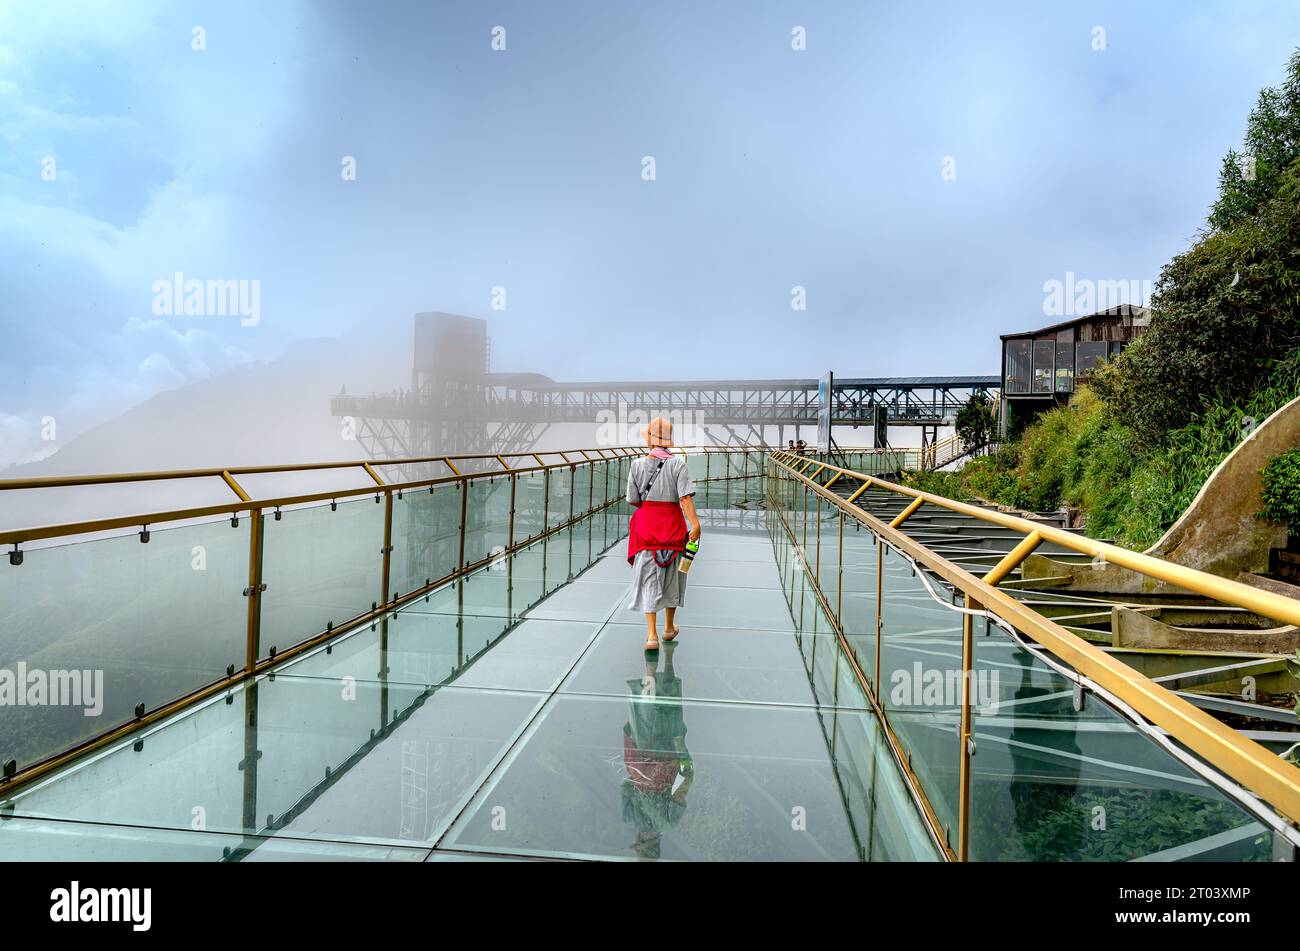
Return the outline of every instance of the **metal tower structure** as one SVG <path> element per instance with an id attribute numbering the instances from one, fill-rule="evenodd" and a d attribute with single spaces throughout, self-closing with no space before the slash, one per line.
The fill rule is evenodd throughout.
<path id="1" fill-rule="evenodd" d="M 766 433 L 775 427 L 783 444 L 786 428 L 813 427 L 818 415 L 816 379 L 556 382 L 538 373 L 492 373 L 488 364 L 489 345 L 484 321 L 450 314 L 417 314 L 411 389 L 367 396 L 340 394 L 330 398 L 333 415 L 350 418 L 362 447 L 373 457 L 419 457 L 447 453 L 500 453 L 530 450 L 553 423 L 597 423 L 634 409 L 653 415 L 700 420 L 718 444 L 763 444 Z M 924 445 L 932 442 L 940 426 L 948 425 L 973 392 L 992 397 L 1000 391 L 1000 375 L 835 379 L 833 417 L 836 426 L 850 425 L 871 432 L 877 405 L 885 408 L 890 426 L 922 426 Z"/>

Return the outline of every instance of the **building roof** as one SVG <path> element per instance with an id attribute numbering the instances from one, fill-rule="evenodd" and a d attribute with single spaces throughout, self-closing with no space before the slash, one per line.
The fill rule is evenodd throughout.
<path id="1" fill-rule="evenodd" d="M 1049 333 L 1054 333 L 1100 318 L 1107 318 L 1118 319 L 1125 317 L 1138 317 L 1146 314 L 1148 308 L 1138 305 L 1123 304 L 1087 315 L 1073 318 L 1035 330 L 1011 333 L 1000 335 L 1002 340 L 1031 337 Z"/>

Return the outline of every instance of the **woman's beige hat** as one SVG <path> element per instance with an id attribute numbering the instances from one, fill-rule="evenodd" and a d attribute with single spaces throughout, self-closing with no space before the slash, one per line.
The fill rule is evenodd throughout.
<path id="1" fill-rule="evenodd" d="M 672 422 L 662 417 L 654 417 L 640 432 L 641 436 L 653 447 L 669 448 L 673 446 L 672 435 Z"/>

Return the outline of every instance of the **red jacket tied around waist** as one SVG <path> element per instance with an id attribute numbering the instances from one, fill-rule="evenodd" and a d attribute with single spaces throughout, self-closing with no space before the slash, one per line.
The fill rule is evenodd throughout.
<path id="1" fill-rule="evenodd" d="M 629 532 L 628 562 L 632 563 L 637 553 L 643 550 L 675 551 L 679 552 L 684 549 L 688 536 L 688 529 L 678 501 L 643 501 L 631 516 Z"/>

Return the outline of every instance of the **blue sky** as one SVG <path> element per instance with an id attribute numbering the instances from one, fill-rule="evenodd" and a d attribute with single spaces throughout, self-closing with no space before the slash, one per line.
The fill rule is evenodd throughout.
<path id="1" fill-rule="evenodd" d="M 1276 83 L 1300 37 L 1300 11 L 1286 2 L 1001 3 L 589 2 L 202 2 L 3 0 L 0 4 L 0 465 L 42 454 L 41 420 L 56 418 L 61 440 L 158 392 L 281 353 L 292 341 L 439 309 L 490 318 L 495 370 L 538 370 L 559 379 L 738 377 L 997 372 L 996 335 L 1042 323 L 1043 282 L 1073 273 L 1100 280 L 1151 279 L 1201 228 L 1224 152 L 1238 142 L 1259 88 Z M 190 278 L 260 282 L 260 320 L 155 316 L 153 284 L 180 271 Z M 806 287 L 807 311 L 791 311 L 791 287 Z M 792 27 L 806 28 L 807 50 L 791 50 Z M 495 25 L 506 27 L 506 51 L 490 48 Z M 355 182 L 339 175 L 346 155 L 357 158 Z M 506 310 L 491 310 L 492 288 L 506 288 Z M 655 157 L 656 180 L 642 181 L 644 155 Z M 206 49 L 192 49 L 193 27 L 202 26 Z M 956 178 L 941 176 L 945 156 L 955 159 Z M 1093 50 L 1096 26 L 1105 29 L 1106 49 Z M 51 155 L 57 176 L 41 177 Z"/>

